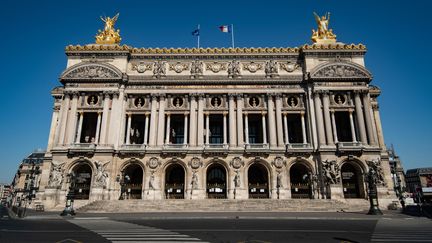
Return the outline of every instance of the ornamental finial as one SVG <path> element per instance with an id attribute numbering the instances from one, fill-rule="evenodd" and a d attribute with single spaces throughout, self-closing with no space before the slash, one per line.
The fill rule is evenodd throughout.
<path id="1" fill-rule="evenodd" d="M 321 17 L 319 16 L 314 12 L 315 19 L 318 25 L 318 28 L 316 32 L 314 29 L 312 31 L 313 33 L 311 38 L 314 43 L 321 44 L 331 44 L 336 43 L 336 35 L 334 34 L 332 29 L 329 29 L 329 24 L 330 14 L 329 12 L 325 15 Z"/>
<path id="2" fill-rule="evenodd" d="M 119 35 L 120 30 L 119 29 L 115 30 L 114 26 L 119 16 L 118 12 L 113 18 L 107 17 L 104 18 L 100 17 L 101 19 L 105 24 L 104 31 L 98 30 L 98 34 L 96 36 L 96 44 L 119 44 L 121 40 L 120 33 Z"/>

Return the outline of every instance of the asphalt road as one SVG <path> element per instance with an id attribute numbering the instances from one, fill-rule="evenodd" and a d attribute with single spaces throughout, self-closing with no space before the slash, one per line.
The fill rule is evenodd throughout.
<path id="1" fill-rule="evenodd" d="M 62 218 L 55 214 L 49 214 L 31 215 L 25 219 L 15 219 L 7 216 L 7 210 L 0 208 L 0 242 L 124 242 L 248 242 L 252 243 L 277 242 L 407 242 L 432 242 L 432 221 L 426 218 L 410 216 L 392 213 L 379 217 L 362 214 L 336 213 L 286 213 L 282 214 L 272 213 L 217 213 L 135 214 L 82 214 L 72 218 Z"/>

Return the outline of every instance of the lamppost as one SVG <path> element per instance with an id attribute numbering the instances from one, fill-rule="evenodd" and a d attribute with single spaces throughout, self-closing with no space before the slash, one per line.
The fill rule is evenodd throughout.
<path id="1" fill-rule="evenodd" d="M 125 185 L 129 183 L 130 179 L 130 178 L 127 174 L 126 176 L 124 170 L 123 172 L 122 170 L 121 175 L 117 175 L 116 180 L 118 182 L 119 182 L 121 188 L 121 192 L 119 200 L 121 200 L 128 199 L 124 196 L 125 194 Z"/>
<path id="2" fill-rule="evenodd" d="M 369 198 L 370 206 L 369 210 L 367 214 L 370 215 L 382 215 L 382 213 L 380 209 L 379 208 L 378 200 L 377 185 L 376 187 L 377 176 L 376 172 L 373 168 L 369 168 L 368 175 L 367 173 L 368 189 L 368 194 Z"/>
<path id="3" fill-rule="evenodd" d="M 60 215 L 63 216 L 74 216 L 75 214 L 75 212 L 73 208 L 74 198 L 75 197 L 74 190 L 76 181 L 76 177 L 74 172 L 72 172 L 68 174 L 67 175 L 69 186 L 69 190 L 67 195 L 66 196 L 66 204 L 64 209 Z"/>

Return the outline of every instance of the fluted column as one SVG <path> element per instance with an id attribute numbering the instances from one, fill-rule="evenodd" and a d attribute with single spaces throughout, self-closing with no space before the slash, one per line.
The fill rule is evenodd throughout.
<path id="1" fill-rule="evenodd" d="M 367 144 L 367 139 L 365 126 L 363 114 L 362 110 L 362 106 L 361 102 L 360 95 L 359 91 L 354 91 L 355 110 L 356 111 L 357 123 L 359 127 L 360 139 L 360 140 L 363 144 Z"/>
<path id="2" fill-rule="evenodd" d="M 331 112 L 331 116 L 333 131 L 335 143 L 338 143 L 338 138 L 336 125 L 335 118 L 335 112 L 332 108 Z"/>
<path id="3" fill-rule="evenodd" d="M 80 143 L 81 134 L 82 132 L 83 116 L 83 112 L 79 112 L 78 115 L 79 119 L 78 124 L 78 129 L 75 140 L 75 143 Z"/>
<path id="4" fill-rule="evenodd" d="M 129 145 L 130 143 L 131 126 L 132 119 L 132 115 L 129 113 L 127 113 L 127 125 L 126 140 L 126 144 Z"/>
<path id="5" fill-rule="evenodd" d="M 275 99 L 276 115 L 276 124 L 278 147 L 283 147 L 284 145 L 283 127 L 282 116 L 282 104 L 281 97 L 280 95 L 276 95 Z"/>
<path id="6" fill-rule="evenodd" d="M 225 111 L 223 114 L 223 144 L 226 145 L 227 143 L 227 114 Z"/>
<path id="7" fill-rule="evenodd" d="M 66 123 L 68 114 L 70 99 L 69 93 L 65 92 L 64 97 L 60 110 L 60 112 L 58 120 L 59 121 L 56 129 L 54 141 L 55 144 L 63 144 L 66 130 Z"/>
<path id="8" fill-rule="evenodd" d="M 78 92 L 74 92 L 70 111 L 70 119 L 68 116 L 68 122 L 67 127 L 68 131 L 67 138 L 67 144 L 71 144 L 74 143 L 75 136 L 76 132 L 77 116 L 78 116 L 77 111 L 77 109 L 79 94 Z"/>
<path id="9" fill-rule="evenodd" d="M 210 131 L 210 121 L 209 117 L 210 115 L 207 111 L 205 114 L 206 118 L 205 119 L 206 125 L 205 132 L 206 130 L 205 140 L 205 144 L 208 145 L 209 145 Z"/>
<path id="10" fill-rule="evenodd" d="M 188 131 L 188 113 L 185 113 L 184 116 L 184 139 L 183 144 L 188 144 L 188 134 L 189 136 Z"/>
<path id="11" fill-rule="evenodd" d="M 99 144 L 100 133 L 101 119 L 101 112 L 98 112 L 97 124 L 96 131 L 95 140 L 95 144 Z"/>
<path id="12" fill-rule="evenodd" d="M 249 129 L 248 118 L 248 113 L 244 113 L 245 129 L 244 128 L 245 140 L 245 144 L 249 144 L 249 131 L 248 127 Z"/>
<path id="13" fill-rule="evenodd" d="M 106 144 L 107 126 L 108 120 L 109 106 L 110 96 L 108 93 L 104 93 L 103 110 L 102 117 L 102 121 L 99 143 L 104 144 Z"/>
<path id="14" fill-rule="evenodd" d="M 287 113 L 284 113 L 283 116 L 284 127 L 285 141 L 285 145 L 288 144 L 289 144 L 289 139 L 288 128 L 287 117 Z"/>
<path id="15" fill-rule="evenodd" d="M 148 135 L 149 119 L 149 114 L 147 111 L 145 114 L 145 121 L 144 136 L 144 140 L 143 144 L 146 145 L 148 144 Z"/>
<path id="16" fill-rule="evenodd" d="M 370 100 L 369 93 L 364 93 L 363 96 L 363 102 L 365 118 L 366 122 L 367 132 L 369 140 L 369 144 L 372 145 L 376 145 L 376 142 L 375 137 L 373 133 L 372 121 L 371 112 Z"/>
<path id="17" fill-rule="evenodd" d="M 57 126 L 58 127 L 60 122 L 59 119 L 59 109 L 58 107 L 54 107 L 52 115 L 49 137 L 48 142 L 47 151 L 50 151 L 52 148 L 54 144 L 54 140 L 56 135 Z"/>
<path id="18" fill-rule="evenodd" d="M 124 95 L 123 91 L 120 91 L 121 105 L 120 117 L 122 118 L 120 122 L 120 132 L 116 140 L 117 142 L 116 147 L 125 143 L 126 132 L 127 128 L 127 117 L 126 113 L 128 102 L 127 104 L 127 99 L 128 99 L 127 95 Z"/>
<path id="19" fill-rule="evenodd" d="M 233 94 L 229 94 L 228 96 L 229 102 L 229 145 L 231 149 L 237 145 L 237 137 L 236 124 L 235 105 L 234 95 Z"/>
<path id="20" fill-rule="evenodd" d="M 167 113 L 166 115 L 167 119 L 166 124 L 165 141 L 165 144 L 169 144 L 173 141 L 170 141 L 171 130 L 170 125 L 171 124 L 170 113 Z"/>
<path id="21" fill-rule="evenodd" d="M 302 132 L 303 140 L 303 144 L 307 144 L 308 143 L 307 141 L 306 128 L 305 121 L 304 112 L 301 112 L 301 118 Z"/>
<path id="22" fill-rule="evenodd" d="M 377 131 L 377 139 L 381 148 L 383 149 L 387 149 L 386 148 L 384 140 L 382 128 L 379 111 L 379 107 L 378 104 L 374 104 L 376 105 L 373 105 L 373 111 L 376 129 Z"/>
<path id="23" fill-rule="evenodd" d="M 243 126 L 243 104 L 244 106 L 243 98 L 241 95 L 237 95 L 237 141 L 238 147 L 244 147 L 244 142 L 249 143 L 248 139 L 244 140 L 243 133 L 244 133 Z"/>
<path id="24" fill-rule="evenodd" d="M 150 129 L 149 133 L 150 135 L 149 140 L 149 144 L 150 146 L 154 146 L 156 145 L 157 127 L 157 97 L 153 95 L 151 98 L 151 105 L 150 124 Z"/>
<path id="25" fill-rule="evenodd" d="M 197 140 L 198 146 L 202 147 L 204 144 L 204 115 L 203 111 L 204 107 L 204 102 L 203 97 L 204 96 L 200 95 L 198 97 L 198 118 L 197 120 L 198 124 L 197 128 L 198 132 Z"/>
<path id="26" fill-rule="evenodd" d="M 323 101 L 324 119 L 324 123 L 326 132 L 327 144 L 330 145 L 334 145 L 333 135 L 332 134 L 332 125 L 330 116 L 329 103 L 329 96 L 328 92 L 324 92 L 323 95 Z"/>
<path id="27" fill-rule="evenodd" d="M 270 143 L 270 147 L 276 147 L 277 145 L 277 141 L 276 126 L 274 108 L 274 104 L 273 97 L 272 95 L 268 95 L 268 113 L 267 111 L 268 116 L 269 130 L 270 135 L 269 137 Z M 264 119 L 265 121 L 265 116 Z"/>
<path id="28" fill-rule="evenodd" d="M 262 114 L 262 126 L 263 140 L 263 144 L 267 144 L 267 132 L 266 119 L 266 115 L 263 111 Z M 271 136 L 270 137 L 271 139 Z"/>
<path id="29" fill-rule="evenodd" d="M 163 143 L 164 135 L 165 117 L 165 105 L 166 103 L 165 96 L 161 95 L 159 99 L 159 105 L 158 124 L 157 146 L 161 146 L 165 143 Z"/>
<path id="30" fill-rule="evenodd" d="M 353 112 L 350 108 L 349 112 L 350 126 L 351 127 L 352 139 L 353 142 L 357 142 L 357 140 L 356 136 L 354 123 L 353 116 Z"/>
<path id="31" fill-rule="evenodd" d="M 314 92 L 314 100 L 316 116 L 317 127 L 318 133 L 318 137 L 319 145 L 321 146 L 326 144 L 326 140 L 325 136 L 324 127 L 323 117 L 322 108 L 321 102 L 320 95 L 317 91 L 315 94 Z"/>
<path id="32" fill-rule="evenodd" d="M 190 102 L 191 100 L 190 109 L 190 131 L 189 142 L 190 146 L 196 146 L 197 140 L 197 119 L 196 110 L 197 106 L 196 95 L 190 95 Z"/>

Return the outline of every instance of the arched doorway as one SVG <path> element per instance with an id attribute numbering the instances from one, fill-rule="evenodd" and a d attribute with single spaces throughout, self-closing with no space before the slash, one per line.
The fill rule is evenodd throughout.
<path id="1" fill-rule="evenodd" d="M 363 174 L 361 168 L 357 165 L 353 163 L 349 162 L 342 164 L 341 170 L 342 184 L 343 188 L 344 198 L 364 198 L 364 191 Z"/>
<path id="2" fill-rule="evenodd" d="M 291 166 L 290 171 L 291 198 L 311 198 L 311 189 L 310 180 L 311 172 L 309 168 L 305 165 L 301 163 L 296 163 Z"/>
<path id="3" fill-rule="evenodd" d="M 265 166 L 262 165 L 258 163 L 254 163 L 249 167 L 248 172 L 248 186 L 249 198 L 269 198 L 268 172 Z"/>
<path id="4" fill-rule="evenodd" d="M 125 199 L 141 199 L 142 197 L 143 174 L 143 168 L 138 164 L 130 164 L 123 170 L 124 179 L 123 184 L 124 182 L 124 195 Z"/>
<path id="5" fill-rule="evenodd" d="M 185 173 L 184 169 L 181 165 L 177 164 L 172 164 L 166 169 L 165 178 L 165 190 L 166 198 L 169 199 L 184 199 L 184 193 L 185 177 Z"/>
<path id="6" fill-rule="evenodd" d="M 74 194 L 74 199 L 77 200 L 88 200 L 89 198 L 91 185 L 92 177 L 92 169 L 90 165 L 86 163 L 81 163 L 77 165 L 72 169 L 72 171 L 75 176 L 75 183 L 73 188 Z"/>
<path id="7" fill-rule="evenodd" d="M 226 189 L 226 172 L 225 168 L 221 165 L 216 163 L 209 166 L 207 170 L 207 177 L 206 175 L 207 183 L 207 194 L 208 198 L 218 199 L 222 199 L 227 198 Z"/>

